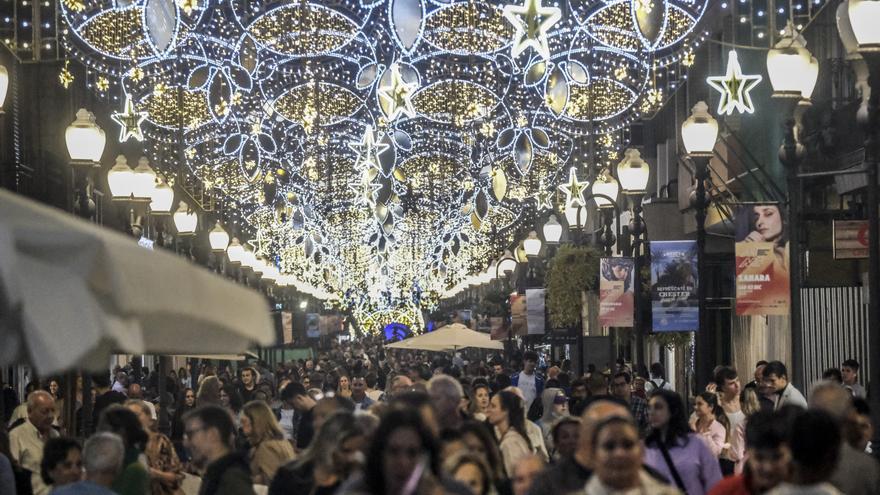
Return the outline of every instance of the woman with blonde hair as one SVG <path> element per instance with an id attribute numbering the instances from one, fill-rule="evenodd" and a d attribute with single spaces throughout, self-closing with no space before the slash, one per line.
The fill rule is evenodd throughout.
<path id="1" fill-rule="evenodd" d="M 241 430 L 251 444 L 249 455 L 251 473 L 255 484 L 269 484 L 277 472 L 278 468 L 294 458 L 295 454 L 290 442 L 284 439 L 282 430 L 273 412 L 264 401 L 250 401 L 243 407 L 240 416 Z"/>
<path id="2" fill-rule="evenodd" d="M 221 405 L 220 395 L 221 383 L 218 377 L 211 375 L 199 380 L 200 384 L 198 390 L 196 402 L 198 406 L 209 405 Z"/>
<path id="3" fill-rule="evenodd" d="M 123 405 L 136 414 L 148 438 L 144 452 L 149 470 L 151 489 L 153 495 L 183 495 L 181 484 L 184 477 L 182 473 L 182 467 L 173 445 L 169 438 L 155 429 L 155 422 L 152 417 L 152 412 L 144 401 L 137 399 L 129 399 Z"/>

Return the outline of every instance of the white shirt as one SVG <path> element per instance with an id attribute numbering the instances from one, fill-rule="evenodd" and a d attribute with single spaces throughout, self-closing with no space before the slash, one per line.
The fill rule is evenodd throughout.
<path id="1" fill-rule="evenodd" d="M 517 387 L 523 392 L 525 407 L 527 412 L 532 403 L 537 398 L 537 393 L 535 379 L 535 374 L 528 375 L 524 371 L 519 373 L 519 375 Z"/>
<path id="2" fill-rule="evenodd" d="M 295 411 L 294 409 L 280 409 L 280 420 L 279 422 L 283 432 L 284 438 L 288 440 L 293 440 L 294 427 L 293 422 Z"/>
<path id="3" fill-rule="evenodd" d="M 43 457 L 43 450 L 47 438 L 41 435 L 35 426 L 29 420 L 14 428 L 9 434 L 10 448 L 13 459 L 18 462 L 20 466 L 31 472 L 31 483 L 34 495 L 48 495 L 49 487 L 44 484 L 41 475 L 41 464 Z M 56 437 L 60 435 L 52 428 L 47 437 Z"/>

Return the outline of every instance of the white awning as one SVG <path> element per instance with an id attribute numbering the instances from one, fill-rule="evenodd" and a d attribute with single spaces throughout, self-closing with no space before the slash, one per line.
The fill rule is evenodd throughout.
<path id="1" fill-rule="evenodd" d="M 145 250 L 132 238 L 103 228 L 7 191 L 0 190 L 0 364 L 29 363 L 44 375 L 75 368 L 104 369 L 112 353 L 145 354 L 233 354 L 243 352 L 254 344 L 269 345 L 275 340 L 268 301 L 259 293 L 236 284 L 169 252 Z"/>
<path id="2" fill-rule="evenodd" d="M 438 352 L 442 351 L 455 350 L 466 348 L 503 349 L 503 343 L 499 341 L 493 341 L 488 333 L 477 332 L 459 323 L 444 326 L 434 331 L 387 345 L 386 348 L 426 350 Z"/>

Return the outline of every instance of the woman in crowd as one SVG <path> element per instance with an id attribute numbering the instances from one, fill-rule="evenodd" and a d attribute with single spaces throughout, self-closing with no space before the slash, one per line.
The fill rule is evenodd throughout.
<path id="1" fill-rule="evenodd" d="M 180 459 L 184 462 L 188 462 L 188 454 L 183 445 L 183 438 L 185 427 L 183 420 L 184 415 L 195 408 L 195 393 L 192 388 L 185 388 L 182 393 L 177 402 L 177 406 L 172 417 L 171 428 L 171 440 Z"/>
<path id="2" fill-rule="evenodd" d="M 82 447 L 75 439 L 65 437 L 49 438 L 44 447 L 41 465 L 41 476 L 46 486 L 55 488 L 80 481 L 83 474 Z M 3 491 L 1 486 L 0 493 L 9 493 Z"/>
<path id="3" fill-rule="evenodd" d="M 341 375 L 339 378 L 336 393 L 339 397 L 351 398 L 351 381 L 347 375 Z"/>
<path id="4" fill-rule="evenodd" d="M 617 416 L 613 416 L 595 425 L 591 446 L 591 455 L 594 471 L 585 488 L 586 495 L 601 495 L 641 493 L 656 495 L 676 495 L 682 493 L 673 487 L 659 482 L 642 469 L 641 459 L 643 455 L 643 448 L 640 440 L 638 427 L 632 419 Z"/>
<path id="5" fill-rule="evenodd" d="M 510 482 L 505 473 L 503 459 L 489 426 L 485 423 L 470 420 L 464 422 L 459 429 L 461 437 L 469 452 L 478 455 L 489 469 L 492 485 L 500 495 L 507 495 L 511 493 L 511 487 Z"/>
<path id="6" fill-rule="evenodd" d="M 444 472 L 453 479 L 461 483 L 469 488 L 473 495 L 489 495 L 492 491 L 492 483 L 489 469 L 484 462 L 481 457 L 475 454 L 466 452 L 462 452 L 447 460 L 443 466 Z"/>
<path id="7" fill-rule="evenodd" d="M 479 421 L 485 421 L 490 399 L 490 389 L 488 383 L 484 381 L 477 381 L 472 388 L 472 416 Z"/>
<path id="8" fill-rule="evenodd" d="M 151 412 L 144 401 L 136 399 L 129 399 L 124 405 L 136 414 L 143 429 L 147 432 L 148 438 L 145 450 L 151 481 L 152 495 L 182 495 L 181 484 L 183 477 L 181 464 L 173 445 L 168 437 L 155 430 L 155 422 L 151 416 Z"/>
<path id="9" fill-rule="evenodd" d="M 648 415 L 650 430 L 645 440 L 644 463 L 657 471 L 681 490 L 689 495 L 703 495 L 721 479 L 720 467 L 717 459 L 697 434 L 692 432 L 688 424 L 688 418 L 682 399 L 677 393 L 663 389 L 653 391 L 649 402 Z"/>
<path id="10" fill-rule="evenodd" d="M 554 450 L 552 453 L 551 462 L 558 462 L 564 459 L 569 459 L 573 457 L 579 441 L 581 423 L 579 417 L 566 416 L 557 420 L 552 429 L 552 435 Z"/>
<path id="11" fill-rule="evenodd" d="M 269 495 L 306 494 L 315 495 L 332 495 L 349 476 L 362 467 L 364 460 L 363 450 L 366 446 L 367 437 L 363 428 L 351 412 L 339 411 L 330 416 L 321 428 L 309 446 L 298 459 L 279 468 L 269 490 Z"/>
<path id="12" fill-rule="evenodd" d="M 520 458 L 532 453 L 532 447 L 527 434 L 525 423 L 525 414 L 523 408 L 523 401 L 514 393 L 504 390 L 499 392 L 491 399 L 487 415 L 489 423 L 495 428 L 506 473 L 508 477 L 512 476 L 516 463 Z"/>
<path id="13" fill-rule="evenodd" d="M 216 376 L 212 375 L 208 376 L 203 375 L 198 378 L 200 383 L 196 397 L 196 403 L 198 406 L 207 405 L 221 405 L 220 398 L 221 382 Z"/>
<path id="14" fill-rule="evenodd" d="M 135 414 L 124 406 L 114 404 L 106 408 L 101 414 L 97 430 L 114 433 L 120 436 L 125 447 L 125 452 L 122 471 L 116 476 L 111 488 L 119 495 L 146 495 L 150 493 L 150 477 L 144 462 L 140 460 L 149 438 Z"/>
<path id="15" fill-rule="evenodd" d="M 239 414 L 241 412 L 243 404 L 242 397 L 237 387 L 231 383 L 226 383 L 221 388 L 219 394 L 220 406 L 229 411 L 232 416 L 236 421 L 236 427 L 240 427 Z"/>
<path id="16" fill-rule="evenodd" d="M 564 417 L 569 415 L 568 406 L 568 401 L 563 390 L 559 388 L 547 388 L 542 392 L 541 399 L 543 410 L 542 416 L 536 423 L 541 428 L 544 441 L 548 451 L 552 452 L 554 448 L 552 432 L 552 428 L 556 421 Z"/>
<path id="17" fill-rule="evenodd" d="M 59 383 L 57 379 L 53 378 L 48 380 L 46 386 L 46 390 L 51 394 L 53 398 L 57 400 L 61 399 L 61 392 Z"/>
<path id="18" fill-rule="evenodd" d="M 295 455 L 293 448 L 290 442 L 284 439 L 283 433 L 273 413 L 266 403 L 262 401 L 251 401 L 243 407 L 240 415 L 241 431 L 252 447 L 249 453 L 251 472 L 255 484 L 269 484 L 280 466 L 293 459 Z"/>
<path id="19" fill-rule="evenodd" d="M 690 425 L 692 430 L 699 434 L 709 449 L 716 458 L 720 457 L 723 451 L 729 447 L 727 429 L 727 418 L 723 410 L 718 403 L 718 396 L 711 392 L 703 392 L 695 397 L 694 408 L 694 419 Z M 733 467 L 731 463 L 729 467 L 731 472 Z"/>
<path id="20" fill-rule="evenodd" d="M 180 367 L 177 373 L 179 382 L 182 388 L 193 388 L 192 382 L 192 378 L 191 376 L 185 367 Z"/>

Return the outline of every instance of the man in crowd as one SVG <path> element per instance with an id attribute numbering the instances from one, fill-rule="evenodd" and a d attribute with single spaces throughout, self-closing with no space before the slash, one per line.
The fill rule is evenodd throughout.
<path id="1" fill-rule="evenodd" d="M 253 400 L 257 389 L 257 385 L 258 375 L 254 367 L 245 367 L 241 372 L 241 383 L 240 392 L 242 399 L 245 404 Z"/>
<path id="2" fill-rule="evenodd" d="M 774 410 L 778 410 L 786 405 L 793 405 L 803 408 L 807 408 L 807 402 L 802 393 L 795 388 L 789 381 L 785 365 L 779 361 L 772 361 L 763 368 L 762 375 L 765 386 L 772 390 L 774 397 Z"/>
<path id="3" fill-rule="evenodd" d="M 399 374 L 388 380 L 388 386 L 386 391 L 383 395 L 381 400 L 384 402 L 388 402 L 397 395 L 410 390 L 413 386 L 413 382 L 407 375 Z"/>
<path id="4" fill-rule="evenodd" d="M 129 386 L 129 390 L 128 397 L 131 399 L 136 399 L 141 400 L 150 411 L 151 416 L 154 421 L 158 419 L 158 418 L 155 406 L 153 403 L 144 399 L 143 392 L 141 385 L 137 383 L 133 383 Z"/>
<path id="5" fill-rule="evenodd" d="M 351 379 L 351 399 L 355 405 L 355 411 L 366 411 L 374 402 L 367 394 L 368 388 L 366 378 L 360 375 L 354 375 Z"/>
<path id="6" fill-rule="evenodd" d="M 229 413 L 218 406 L 209 405 L 200 407 L 186 414 L 184 418 L 185 426 L 185 444 L 192 454 L 193 463 L 206 467 L 199 492 L 200 495 L 254 495 L 249 466 L 244 456 L 233 451 L 233 441 L 235 426 Z"/>
<path id="7" fill-rule="evenodd" d="M 379 402 L 383 392 L 381 389 L 377 388 L 379 379 L 378 375 L 375 372 L 371 371 L 365 374 L 366 390 L 366 394 L 374 403 Z"/>
<path id="8" fill-rule="evenodd" d="M 536 372 L 538 357 L 537 352 L 529 350 L 525 352 L 523 356 L 523 368 L 521 372 L 514 374 L 511 378 L 511 385 L 520 389 L 523 393 L 523 397 L 526 411 L 528 411 L 535 399 L 541 395 L 544 387 L 544 380 L 542 376 Z"/>
<path id="9" fill-rule="evenodd" d="M 581 378 L 576 378 L 571 383 L 571 394 L 569 400 L 569 410 L 572 415 L 578 415 L 582 410 L 583 405 L 588 396 L 587 382 Z"/>
<path id="10" fill-rule="evenodd" d="M 786 420 L 781 414 L 770 411 L 759 411 L 750 417 L 745 428 L 745 434 L 747 447 L 746 452 L 748 476 L 742 473 L 725 478 L 712 489 L 709 495 L 733 495 L 759 493 L 764 493 L 772 489 L 787 479 L 790 475 L 792 454 L 788 442 Z"/>
<path id="11" fill-rule="evenodd" d="M 314 435 L 313 422 L 313 411 L 317 402 L 310 397 L 302 384 L 294 381 L 289 383 L 281 392 L 281 401 L 293 407 L 299 417 L 296 423 L 295 434 L 295 446 L 297 451 L 304 450 L 310 443 Z"/>
<path id="12" fill-rule="evenodd" d="M 460 412 L 461 402 L 464 395 L 461 384 L 453 378 L 447 375 L 440 374 L 435 376 L 427 383 L 427 390 L 436 415 L 441 431 L 446 429 L 457 430 L 463 422 L 463 418 Z"/>
<path id="13" fill-rule="evenodd" d="M 83 453 L 83 464 L 85 472 L 85 478 L 81 481 L 53 490 L 52 495 L 113 495 L 117 493 L 111 490 L 112 483 L 121 470 L 124 456 L 124 444 L 118 435 L 107 432 L 99 432 L 90 437 L 84 444 Z"/>
<path id="14" fill-rule="evenodd" d="M 47 391 L 37 390 L 30 394 L 27 401 L 27 420 L 11 430 L 9 434 L 10 450 L 14 461 L 24 469 L 30 472 L 31 486 L 34 495 L 47 495 L 50 490 L 41 477 L 41 465 L 43 458 L 44 445 L 48 439 L 59 436 L 58 432 L 52 426 L 55 416 L 55 400 Z"/>
<path id="15" fill-rule="evenodd" d="M 853 448 L 847 440 L 854 433 L 856 414 L 849 391 L 834 382 L 822 382 L 814 387 L 810 399 L 810 408 L 822 411 L 831 416 L 840 428 L 842 437 L 838 447 L 840 460 L 830 479 L 831 483 L 837 488 L 848 495 L 859 495 L 880 494 L 880 469 L 875 460 L 868 455 Z M 833 449 L 833 445 L 827 444 L 824 448 Z"/>
<path id="16" fill-rule="evenodd" d="M 92 381 L 95 391 L 96 396 L 94 404 L 92 422 L 93 426 L 97 425 L 102 411 L 112 404 L 123 404 L 127 398 L 125 395 L 110 388 L 110 379 L 107 373 L 104 373 L 97 373 L 92 376 Z"/>
<path id="17" fill-rule="evenodd" d="M 858 374 L 860 366 L 858 361 L 854 359 L 846 359 L 841 366 L 841 372 L 843 384 L 852 394 L 855 397 L 866 398 L 866 393 L 865 388 L 858 382 Z"/>
<path id="18" fill-rule="evenodd" d="M 633 395 L 631 385 L 631 377 L 629 373 L 625 372 L 617 372 L 612 379 L 611 387 L 612 395 L 628 404 L 632 415 L 636 422 L 643 437 L 647 433 L 648 425 L 647 401 L 637 396 Z"/>
<path id="19" fill-rule="evenodd" d="M 545 466 L 545 461 L 539 456 L 534 454 L 530 454 L 519 459 L 516 463 L 511 481 L 514 495 L 527 495 L 534 484 L 535 479 Z"/>

